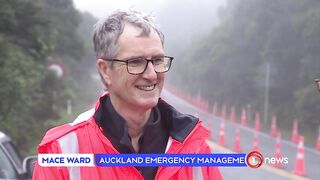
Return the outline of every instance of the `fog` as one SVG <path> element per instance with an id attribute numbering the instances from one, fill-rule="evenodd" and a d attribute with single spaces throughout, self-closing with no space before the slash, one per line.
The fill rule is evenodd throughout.
<path id="1" fill-rule="evenodd" d="M 198 1 L 188 0 L 176 0 L 172 1 L 166 0 L 154 0 L 156 1 L 140 0 L 135 1 L 125 0 L 102 1 L 94 0 L 90 1 L 80 0 L 74 0 L 75 7 L 81 11 L 88 12 L 98 18 L 102 18 L 105 17 L 112 12 L 119 9 L 126 9 L 133 8 L 147 14 L 152 14 L 155 18 L 156 23 L 158 24 L 165 35 L 166 47 L 165 45 L 166 52 L 173 56 L 178 53 L 193 41 L 199 35 L 203 36 L 205 34 L 211 31 L 214 26 L 218 24 L 218 11 L 225 6 L 226 0 L 202 0 Z"/>
<path id="2" fill-rule="evenodd" d="M 161 97 L 181 112 L 199 117 L 208 129 L 212 131 L 210 142 L 214 143 L 214 152 L 225 152 L 233 146 L 237 128 L 241 129 L 242 152 L 246 153 L 251 152 L 258 133 L 260 141 L 259 147 L 265 157 L 272 157 L 275 151 L 275 136 L 281 134 L 282 150 L 290 160 L 285 168 L 270 173 L 262 169 L 236 168 L 220 168 L 226 179 L 248 179 L 248 173 L 251 179 L 257 179 L 263 177 L 267 179 L 297 179 L 295 158 L 303 155 L 297 153 L 297 142 L 305 140 L 306 171 L 311 180 L 320 177 L 319 165 L 320 139 L 320 95 L 313 79 L 320 79 L 320 1 L 308 0 L 191 0 L 156 0 L 152 1 L 142 0 L 116 0 L 110 1 L 84 0 L 57 0 L 25 1 L 11 0 L 2 2 L 0 12 L 0 39 L 0 82 L 1 86 L 0 97 L 0 132 L 8 134 L 24 155 L 36 154 L 37 146 L 47 130 L 55 126 L 71 122 L 83 111 L 91 108 L 99 96 L 106 91 L 97 72 L 96 61 L 92 46 L 92 34 L 93 26 L 97 19 L 104 18 L 115 10 L 131 8 L 154 16 L 165 36 L 165 54 L 174 57 L 170 71 L 166 73 L 166 82 Z M 50 71 L 52 64 L 58 65 L 64 73 L 60 76 Z M 225 139 L 225 144 L 218 140 Z"/>

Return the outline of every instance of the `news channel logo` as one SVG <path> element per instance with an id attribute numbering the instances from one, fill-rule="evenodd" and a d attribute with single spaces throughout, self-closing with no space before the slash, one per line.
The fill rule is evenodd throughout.
<path id="1" fill-rule="evenodd" d="M 260 152 L 256 151 L 251 151 L 253 152 L 248 153 L 246 157 L 246 163 L 248 167 L 253 168 L 258 168 L 262 166 L 262 164 L 271 164 L 269 165 L 281 164 L 285 165 L 289 163 L 288 159 L 289 158 L 284 156 L 278 157 L 264 157 Z"/>

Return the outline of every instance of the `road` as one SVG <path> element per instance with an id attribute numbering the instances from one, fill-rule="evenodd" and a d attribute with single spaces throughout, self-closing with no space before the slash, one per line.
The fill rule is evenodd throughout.
<path id="1" fill-rule="evenodd" d="M 260 178 L 282 180 L 283 179 L 320 179 L 320 153 L 311 148 L 305 147 L 304 158 L 305 156 L 305 168 L 308 175 L 307 177 L 302 177 L 294 175 L 292 172 L 295 166 L 297 149 L 297 145 L 285 140 L 281 140 L 281 151 L 284 157 L 288 157 L 289 163 L 285 165 L 284 169 L 273 168 L 272 166 L 263 164 L 260 168 L 254 169 L 247 167 L 239 167 L 235 168 L 231 167 L 221 167 L 220 169 L 225 179 L 258 179 Z M 219 152 L 231 152 L 234 140 L 237 124 L 225 120 L 226 147 L 217 146 L 217 142 L 219 135 L 219 131 L 221 119 L 218 117 L 214 117 L 211 113 L 205 112 L 172 94 L 168 90 L 163 90 L 161 97 L 181 112 L 193 115 L 198 114 L 199 118 L 204 122 L 205 126 L 211 130 L 212 134 L 210 144 L 216 153 Z M 259 147 L 261 154 L 265 157 L 273 157 L 275 150 L 275 138 L 265 133 L 259 132 Z M 254 130 L 251 128 L 240 126 L 241 132 L 241 148 L 245 154 L 252 151 L 253 143 Z"/>

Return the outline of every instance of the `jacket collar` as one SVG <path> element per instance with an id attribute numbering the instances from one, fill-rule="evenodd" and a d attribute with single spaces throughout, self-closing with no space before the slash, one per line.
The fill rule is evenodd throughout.
<path id="1" fill-rule="evenodd" d="M 181 143 L 182 143 L 199 122 L 199 119 L 191 115 L 185 114 L 183 114 L 179 112 L 165 101 L 161 98 L 160 97 L 157 106 L 160 112 L 161 116 L 161 120 L 164 125 L 168 130 L 170 137 Z M 96 112 L 94 116 L 96 116 L 97 111 L 102 108 L 99 108 L 104 99 L 108 96 L 109 96 L 109 92 L 105 92 L 99 99 L 100 100 L 96 103 L 95 110 Z"/>

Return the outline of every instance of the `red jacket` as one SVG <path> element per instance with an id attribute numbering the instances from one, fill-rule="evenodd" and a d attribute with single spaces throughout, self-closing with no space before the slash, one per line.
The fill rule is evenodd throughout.
<path id="1" fill-rule="evenodd" d="M 38 154 L 69 153 L 103 154 L 115 154 L 119 153 L 113 146 L 97 125 L 93 116 L 100 104 L 98 100 L 98 102 L 95 109 L 92 109 L 78 116 L 78 118 L 72 123 L 63 125 L 49 130 L 38 147 Z M 119 179 L 136 180 L 143 179 L 143 177 L 135 167 L 42 167 L 37 164 L 36 165 L 33 176 L 33 180 L 55 180 L 80 179 L 84 180 L 109 179 Z M 183 142 L 180 142 L 170 137 L 167 146 L 166 153 L 171 154 L 185 154 L 202 153 L 207 154 L 212 152 L 206 142 L 210 132 L 204 128 L 200 120 Z M 182 179 L 203 179 L 207 180 L 218 179 L 222 179 L 219 169 L 216 167 L 159 167 L 155 178 L 160 180 L 167 179 L 175 180 Z"/>

